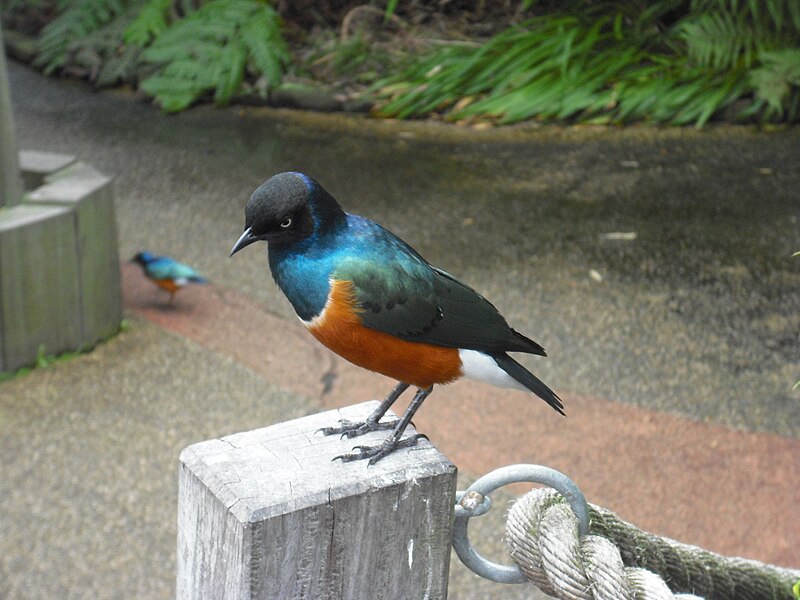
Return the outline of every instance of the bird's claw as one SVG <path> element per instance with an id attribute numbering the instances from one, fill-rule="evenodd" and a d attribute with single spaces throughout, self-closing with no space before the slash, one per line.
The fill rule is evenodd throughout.
<path id="1" fill-rule="evenodd" d="M 336 427 L 330 426 L 317 429 L 315 433 L 321 433 L 326 436 L 336 434 L 340 434 L 347 430 L 351 429 L 354 426 L 358 426 L 362 423 L 357 423 L 342 419 L 343 420 L 339 420 L 340 426 Z"/>
<path id="2" fill-rule="evenodd" d="M 341 438 L 351 438 L 363 435 L 373 431 L 393 429 L 397 421 L 372 421 L 354 422 L 342 419 L 338 422 L 341 424 L 337 427 L 324 427 L 316 430 L 324 435 L 329 435 L 340 434 Z"/>
<path id="3" fill-rule="evenodd" d="M 368 464 L 373 465 L 393 452 L 400 448 L 412 447 L 417 445 L 419 439 L 429 440 L 427 436 L 423 434 L 416 434 L 392 443 L 391 437 L 382 444 L 377 446 L 358 445 L 353 447 L 351 452 L 341 455 L 336 456 L 332 460 L 340 460 L 343 462 L 350 462 L 369 458 Z"/>

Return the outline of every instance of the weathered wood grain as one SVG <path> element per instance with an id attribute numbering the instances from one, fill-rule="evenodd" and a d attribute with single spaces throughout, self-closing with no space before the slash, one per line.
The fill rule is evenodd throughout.
<path id="1" fill-rule="evenodd" d="M 186 447 L 180 458 L 177 597 L 181 600 L 246 599 L 440 599 L 446 596 L 456 472 L 456 467 L 424 439 L 415 448 L 397 451 L 372 467 L 363 462 L 343 463 L 332 458 L 352 449 L 354 441 L 316 433 L 319 428 L 336 424 L 340 418 L 363 419 L 377 405 L 374 401 Z M 374 444 L 382 442 L 387 432 L 376 432 L 357 439 L 358 444 Z"/>
<path id="2" fill-rule="evenodd" d="M 19 164 L 24 185 L 25 190 L 32 190 L 44 184 L 46 177 L 73 164 L 77 160 L 74 156 L 60 153 L 46 152 L 31 150 L 21 150 L 19 153 Z"/>
<path id="3" fill-rule="evenodd" d="M 87 349 L 118 331 L 122 316 L 120 275 L 112 180 L 88 165 L 75 161 L 71 156 L 27 151 L 22 158 L 27 173 L 43 184 L 23 196 L 24 203 L 0 209 L 0 373 L 35 363 L 40 350 L 47 354 L 58 354 L 65 351 Z"/>
<path id="4" fill-rule="evenodd" d="M 0 209 L 4 206 L 12 206 L 19 203 L 22 198 L 22 184 L 19 171 L 16 136 L 15 132 L 5 58 L 4 44 L 2 31 L 0 31 Z"/>
<path id="5" fill-rule="evenodd" d="M 122 318 L 121 283 L 112 179 L 83 162 L 75 162 L 69 166 L 44 177 L 44 184 L 25 195 L 26 204 L 35 205 L 56 205 L 70 208 L 74 211 L 77 234 L 76 256 L 78 269 L 81 310 L 80 318 L 81 332 L 81 345 L 85 348 L 93 346 L 96 342 L 116 333 Z M 52 163 L 57 163 L 59 155 L 49 157 Z M 69 157 L 60 156 L 66 161 Z"/>
<path id="6" fill-rule="evenodd" d="M 65 207 L 17 205 L 0 211 L 0 371 L 10 371 L 35 362 L 40 346 L 48 354 L 76 348 L 81 345 L 80 306 L 77 263 L 75 258 L 76 238 L 74 215 Z"/>

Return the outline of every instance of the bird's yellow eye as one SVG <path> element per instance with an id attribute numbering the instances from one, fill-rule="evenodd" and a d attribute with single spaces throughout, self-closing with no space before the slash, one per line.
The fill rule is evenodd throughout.
<path id="1" fill-rule="evenodd" d="M 292 223 L 292 219 L 290 218 L 286 218 L 280 223 L 280 227 L 283 228 L 288 228 Z"/>

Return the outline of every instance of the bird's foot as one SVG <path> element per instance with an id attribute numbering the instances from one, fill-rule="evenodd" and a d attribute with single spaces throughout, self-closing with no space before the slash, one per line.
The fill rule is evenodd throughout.
<path id="1" fill-rule="evenodd" d="M 390 436 L 383 444 L 376 446 L 365 446 L 361 445 L 353 447 L 352 452 L 334 457 L 334 460 L 342 460 L 342 462 L 349 462 L 358 460 L 369 459 L 368 465 L 373 465 L 396 450 L 400 448 L 412 447 L 417 445 L 419 439 L 429 439 L 423 434 L 416 434 L 409 437 L 396 441 Z"/>
<path id="2" fill-rule="evenodd" d="M 384 421 L 368 420 L 361 422 L 354 422 L 343 419 L 339 421 L 339 427 L 325 427 L 317 430 L 325 435 L 332 435 L 339 434 L 343 438 L 350 438 L 360 436 L 373 431 L 384 430 L 389 430 L 395 427 L 397 420 L 389 421 Z"/>

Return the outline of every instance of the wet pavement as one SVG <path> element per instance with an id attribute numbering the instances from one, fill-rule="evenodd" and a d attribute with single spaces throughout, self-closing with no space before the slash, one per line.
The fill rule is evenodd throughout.
<path id="1" fill-rule="evenodd" d="M 433 263 L 457 275 L 492 300 L 515 328 L 546 346 L 550 358 L 525 360 L 539 376 L 566 396 L 567 420 L 523 395 L 460 383 L 437 392 L 421 411 L 417 425 L 460 467 L 465 480 L 511 462 L 542 462 L 571 474 L 594 501 L 649 529 L 715 550 L 798 567 L 798 520 L 788 517 L 800 504 L 800 400 L 791 387 L 800 376 L 800 258 L 790 258 L 800 247 L 800 130 L 763 133 L 740 127 L 695 130 L 556 128 L 487 132 L 270 110 L 202 107 L 170 118 L 119 93 L 93 94 L 79 84 L 53 81 L 9 64 L 20 148 L 70 153 L 115 177 L 121 256 L 145 249 L 174 256 L 207 274 L 215 285 L 186 292 L 173 309 L 125 267 L 128 331 L 84 356 L 0 385 L 0 487 L 7 515 L 0 527 L 0 598 L 169 598 L 173 592 L 176 453 L 190 443 L 381 395 L 392 383 L 348 367 L 306 339 L 289 306 L 271 282 L 262 250 L 226 258 L 243 225 L 243 206 L 253 189 L 274 172 L 293 169 L 315 176 L 348 210 L 371 217 L 401 235 Z M 454 565 L 451 598 L 529 597 L 531 591 L 486 585 Z M 475 534 L 496 548 L 501 531 L 479 524 Z"/>
<path id="2" fill-rule="evenodd" d="M 790 390 L 800 371 L 797 340 L 800 327 L 800 259 L 790 257 L 800 246 L 800 130 L 760 134 L 736 127 L 705 132 L 637 130 L 529 134 L 514 137 L 471 135 L 465 142 L 418 127 L 309 117 L 276 111 L 198 109 L 171 118 L 123 97 L 88 93 L 82 86 L 42 80 L 12 66 L 11 75 L 21 147 L 73 153 L 116 177 L 122 257 L 145 247 L 186 259 L 216 282 L 262 300 L 269 311 L 289 317 L 292 311 L 273 286 L 257 253 L 230 262 L 226 256 L 243 223 L 242 208 L 253 189 L 266 177 L 281 170 L 302 170 L 320 180 L 349 210 L 374 218 L 406 239 L 433 263 L 454 273 L 493 300 L 513 325 L 546 346 L 551 359 L 537 362 L 537 370 L 556 387 L 711 420 L 731 426 L 799 437 L 798 402 Z M 602 239 L 603 233 L 635 232 L 634 241 Z M 592 269 L 603 278 L 599 283 L 589 275 Z"/>

